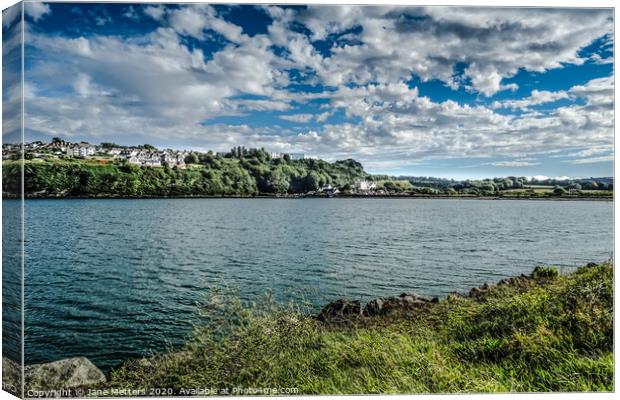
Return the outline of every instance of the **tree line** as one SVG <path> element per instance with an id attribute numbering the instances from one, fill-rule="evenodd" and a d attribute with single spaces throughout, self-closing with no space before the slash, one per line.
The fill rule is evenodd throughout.
<path id="1" fill-rule="evenodd" d="M 263 149 L 253 149 L 243 154 L 216 155 L 212 153 L 192 153 L 187 157 L 188 167 L 184 169 L 173 167 L 145 167 L 121 161 L 102 163 L 96 160 L 70 160 L 26 161 L 24 165 L 24 188 L 26 195 L 46 197 L 147 196 L 220 196 L 250 196 L 264 194 L 295 194 L 316 191 L 325 185 L 340 187 L 353 185 L 357 181 L 368 177 L 360 163 L 350 159 L 331 163 L 318 159 L 292 160 L 288 157 L 272 159 Z M 3 171 L 3 192 L 14 195 L 20 192 L 20 162 L 5 161 Z"/>

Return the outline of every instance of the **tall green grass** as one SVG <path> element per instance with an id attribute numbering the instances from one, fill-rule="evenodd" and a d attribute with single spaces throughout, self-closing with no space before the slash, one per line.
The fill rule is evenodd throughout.
<path id="1" fill-rule="evenodd" d="M 183 388 L 296 388 L 299 394 L 414 393 L 591 391 L 613 391 L 613 268 L 611 264 L 589 265 L 567 275 L 559 275 L 547 269 L 539 269 L 532 277 L 511 279 L 508 283 L 491 288 L 477 297 L 451 296 L 428 309 L 368 318 L 359 317 L 335 324 L 326 324 L 309 317 L 305 310 L 292 304 L 281 306 L 268 299 L 257 304 L 245 305 L 234 296 L 217 293 L 204 308 L 191 339 L 182 350 L 127 363 L 112 372 L 108 387 L 143 389 L 158 387 L 172 388 L 176 393 Z"/>

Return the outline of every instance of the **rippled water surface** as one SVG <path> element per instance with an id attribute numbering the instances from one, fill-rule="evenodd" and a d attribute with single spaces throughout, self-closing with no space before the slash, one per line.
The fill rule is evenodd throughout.
<path id="1" fill-rule="evenodd" d="M 318 306 L 341 295 L 362 300 L 409 291 L 424 295 L 443 295 L 454 290 L 465 291 L 484 282 L 531 271 L 536 265 L 550 263 L 568 269 L 587 262 L 608 260 L 612 251 L 612 202 L 591 202 L 371 199 L 175 199 L 167 200 L 34 200 L 26 202 L 26 364 L 79 355 L 86 356 L 105 370 L 126 358 L 163 350 L 167 342 L 177 346 L 187 334 L 195 314 L 195 303 L 203 299 L 210 286 L 226 284 L 238 288 L 245 299 L 271 290 L 281 301 L 301 294 Z M 17 206 L 8 201 L 4 207 Z"/>

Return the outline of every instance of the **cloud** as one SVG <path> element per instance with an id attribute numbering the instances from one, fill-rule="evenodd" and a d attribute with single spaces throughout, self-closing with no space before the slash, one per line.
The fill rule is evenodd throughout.
<path id="1" fill-rule="evenodd" d="M 482 165 L 490 165 L 498 167 L 513 167 L 511 168 L 520 167 L 526 167 L 540 165 L 540 163 L 539 162 L 535 162 L 524 160 L 513 160 L 509 161 L 500 161 Z"/>
<path id="2" fill-rule="evenodd" d="M 518 100 L 509 100 L 501 102 L 494 102 L 492 105 L 493 108 L 501 108 L 524 109 L 530 108 L 530 107 L 547 103 L 551 103 L 563 99 L 568 99 L 571 97 L 569 93 L 565 91 L 560 91 L 554 92 L 545 90 L 541 91 L 533 89 L 529 97 Z"/>
<path id="3" fill-rule="evenodd" d="M 280 115 L 279 118 L 284 120 L 301 123 L 306 123 L 312 120 L 314 116 L 313 114 L 294 114 L 292 115 Z"/>
<path id="4" fill-rule="evenodd" d="M 40 20 L 45 16 L 51 14 L 51 9 L 49 5 L 41 2 L 24 2 L 24 13 L 33 19 L 35 22 Z M 2 15 L 2 23 L 4 28 L 10 27 L 16 19 L 21 18 L 21 14 L 22 10 L 21 6 L 21 2 L 3 10 Z"/>
<path id="5" fill-rule="evenodd" d="M 472 87 L 486 96 L 490 96 L 500 91 L 509 89 L 515 91 L 517 88 L 515 84 L 507 85 L 502 85 L 503 76 L 496 70 L 492 64 L 487 64 L 483 67 L 479 66 L 477 62 L 473 62 L 465 71 L 465 75 L 471 77 Z"/>
<path id="6" fill-rule="evenodd" d="M 319 143 L 333 152 L 340 148 L 343 154 L 354 154 L 358 157 L 365 157 L 365 151 L 403 160 L 422 159 L 433 157 L 468 157 L 534 154 L 551 149 L 610 146 L 613 139 L 613 116 L 611 79 L 606 78 L 594 80 L 569 92 L 584 98 L 586 104 L 559 107 L 546 114 L 499 115 L 491 107 L 462 105 L 450 100 L 438 103 L 419 95 L 418 91 L 402 82 L 398 84 L 378 84 L 355 88 L 342 87 L 331 96 L 332 107 L 345 108 L 347 115 L 361 120 L 358 124 L 326 125 L 323 133 L 314 140 L 313 152 L 321 152 L 316 147 Z M 525 166 L 534 165 L 533 161 L 521 159 L 510 163 L 504 162 L 494 166 Z M 543 102 L 556 95 L 538 93 L 533 96 L 533 102 Z"/>
<path id="7" fill-rule="evenodd" d="M 271 32 L 274 40 L 286 36 L 285 29 L 291 21 L 299 21 L 310 29 L 313 40 L 322 39 L 360 26 L 361 32 L 355 35 L 360 45 L 334 45 L 329 56 L 314 60 L 313 67 L 321 79 L 330 85 L 406 80 L 414 73 L 423 80 L 440 79 L 453 88 L 462 84 L 454 72 L 457 64 L 467 65 L 463 77 L 470 79 L 472 89 L 488 96 L 501 90 L 514 89 L 514 86 L 503 85 L 501 80 L 513 76 L 520 69 L 539 72 L 569 64 L 580 64 L 586 61 L 578 56 L 578 51 L 596 39 L 611 32 L 613 23 L 609 10 L 583 9 L 557 9 L 426 7 L 399 7 L 311 6 L 297 13 L 274 13 L 277 19 Z M 299 46 L 302 40 L 290 41 L 289 47 Z M 313 54 L 306 52 L 307 57 Z"/>
<path id="8" fill-rule="evenodd" d="M 608 108 L 613 107 L 613 75 L 605 77 L 594 79 L 583 85 L 575 86 L 570 89 L 570 93 L 583 98 L 587 100 L 589 106 L 594 107 L 599 107 Z"/>
<path id="9" fill-rule="evenodd" d="M 130 5 L 127 9 L 122 15 L 124 16 L 122 17 L 128 18 L 133 20 L 137 20 L 140 19 L 140 16 L 138 12 L 134 6 L 132 5 Z"/>
<path id="10" fill-rule="evenodd" d="M 223 19 L 218 17 L 214 8 L 209 5 L 203 4 L 196 4 L 191 6 L 186 6 L 178 8 L 172 8 L 164 6 L 150 6 L 145 8 L 145 14 L 158 21 L 162 21 L 166 20 L 169 26 L 173 28 L 178 34 L 191 36 L 197 39 L 204 39 L 206 30 L 212 30 L 219 33 L 228 40 L 235 43 L 239 43 L 248 38 L 243 33 L 242 28 Z"/>
<path id="11" fill-rule="evenodd" d="M 116 103 L 128 102 L 139 107 L 135 112 L 156 116 L 173 112 L 186 117 L 193 115 L 192 120 L 209 118 L 229 111 L 234 112 L 238 111 L 230 97 L 243 93 L 258 95 L 272 95 L 276 90 L 281 73 L 274 69 L 271 63 L 273 56 L 267 49 L 268 43 L 259 41 L 247 42 L 240 46 L 228 47 L 216 53 L 211 61 L 206 62 L 201 49 L 190 50 L 182 44 L 180 37 L 171 28 L 161 28 L 135 41 L 127 41 L 113 37 L 96 37 L 71 39 L 33 34 L 31 42 L 35 47 L 58 53 L 60 58 L 39 63 L 33 63 L 31 78 L 50 89 L 59 89 L 71 75 L 86 74 L 97 84 L 118 95 L 109 100 Z M 44 77 L 54 69 L 60 79 L 46 83 Z M 282 110 L 282 102 L 273 101 L 260 103 L 263 110 L 271 103 Z M 260 102 L 241 102 L 247 109 Z M 71 57 L 71 64 L 64 63 L 64 57 Z"/>
<path id="12" fill-rule="evenodd" d="M 19 18 L 21 18 L 21 12 L 22 10 L 20 5 L 24 3 L 18 3 L 1 11 L 2 12 L 2 24 L 4 29 L 10 26 Z"/>
<path id="13" fill-rule="evenodd" d="M 24 2 L 24 12 L 29 16 L 35 21 L 37 21 L 47 15 L 51 13 L 50 5 L 44 3 L 38 2 Z"/>
<path id="14" fill-rule="evenodd" d="M 558 154 L 550 155 L 551 158 L 573 158 L 592 157 L 593 155 L 597 155 L 605 153 L 609 153 L 613 152 L 613 146 L 605 146 L 603 147 L 596 147 L 588 148 L 575 152 L 568 153 L 564 154 Z"/>
<path id="15" fill-rule="evenodd" d="M 613 155 L 609 155 L 607 156 L 587 158 L 563 161 L 565 162 L 573 164 L 590 164 L 595 163 L 608 162 L 613 161 Z"/>
<path id="16" fill-rule="evenodd" d="M 158 6 L 148 6 L 144 8 L 144 14 L 145 14 L 155 20 L 160 21 L 162 20 L 164 15 L 165 15 L 165 7 L 161 5 L 156 5 Z"/>

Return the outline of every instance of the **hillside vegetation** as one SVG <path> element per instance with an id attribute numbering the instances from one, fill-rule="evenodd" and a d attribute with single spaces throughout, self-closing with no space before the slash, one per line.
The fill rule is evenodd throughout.
<path id="1" fill-rule="evenodd" d="M 473 290 L 469 296 L 452 295 L 428 307 L 372 317 L 353 316 L 337 323 L 324 322 L 308 317 L 297 305 L 279 306 L 270 301 L 249 305 L 229 296 L 217 294 L 204 307 L 193 336 L 182 350 L 141 360 L 129 361 L 112 372 L 106 388 L 169 388 L 169 393 L 179 394 L 190 388 L 214 388 L 232 393 L 240 388 L 295 388 L 298 394 L 405 393 L 598 391 L 613 391 L 613 266 L 589 264 L 568 275 L 559 275 L 554 268 L 537 268 L 532 275 Z"/>
<path id="2" fill-rule="evenodd" d="M 521 198 L 613 198 L 613 178 L 596 178 L 564 180 L 548 179 L 543 181 L 513 176 L 471 180 L 458 180 L 428 177 L 373 175 L 367 174 L 359 162 L 349 159 L 331 163 L 317 159 L 292 159 L 289 154 L 274 156 L 262 149 L 236 147 L 227 153 L 208 153 L 188 152 L 181 164 L 164 161 L 162 166 L 139 165 L 139 161 L 115 157 L 102 151 L 87 157 L 68 156 L 46 147 L 25 151 L 24 161 L 19 161 L 21 153 L 7 150 L 3 164 L 3 196 L 10 197 L 20 194 L 21 167 L 24 167 L 25 193 L 27 197 L 152 197 L 219 196 L 294 195 L 312 195 L 327 185 L 338 190 L 338 196 L 468 197 Z M 158 154 L 152 145 L 143 145 L 132 149 L 136 151 Z M 114 145 L 101 143 L 102 150 Z"/>
<path id="3" fill-rule="evenodd" d="M 270 159 L 264 152 L 253 156 L 238 158 L 228 158 L 210 155 L 185 169 L 162 167 L 144 167 L 118 162 L 103 163 L 96 160 L 57 160 L 53 161 L 29 160 L 24 163 L 25 192 L 27 196 L 39 197 L 156 196 L 176 196 L 227 195 L 250 196 L 260 194 L 305 193 L 329 184 L 340 187 L 353 184 L 367 176 L 361 164 L 353 160 L 338 161 L 333 163 L 315 159 L 304 160 Z M 3 164 L 3 192 L 11 194 L 19 193 L 20 162 L 6 160 Z"/>

